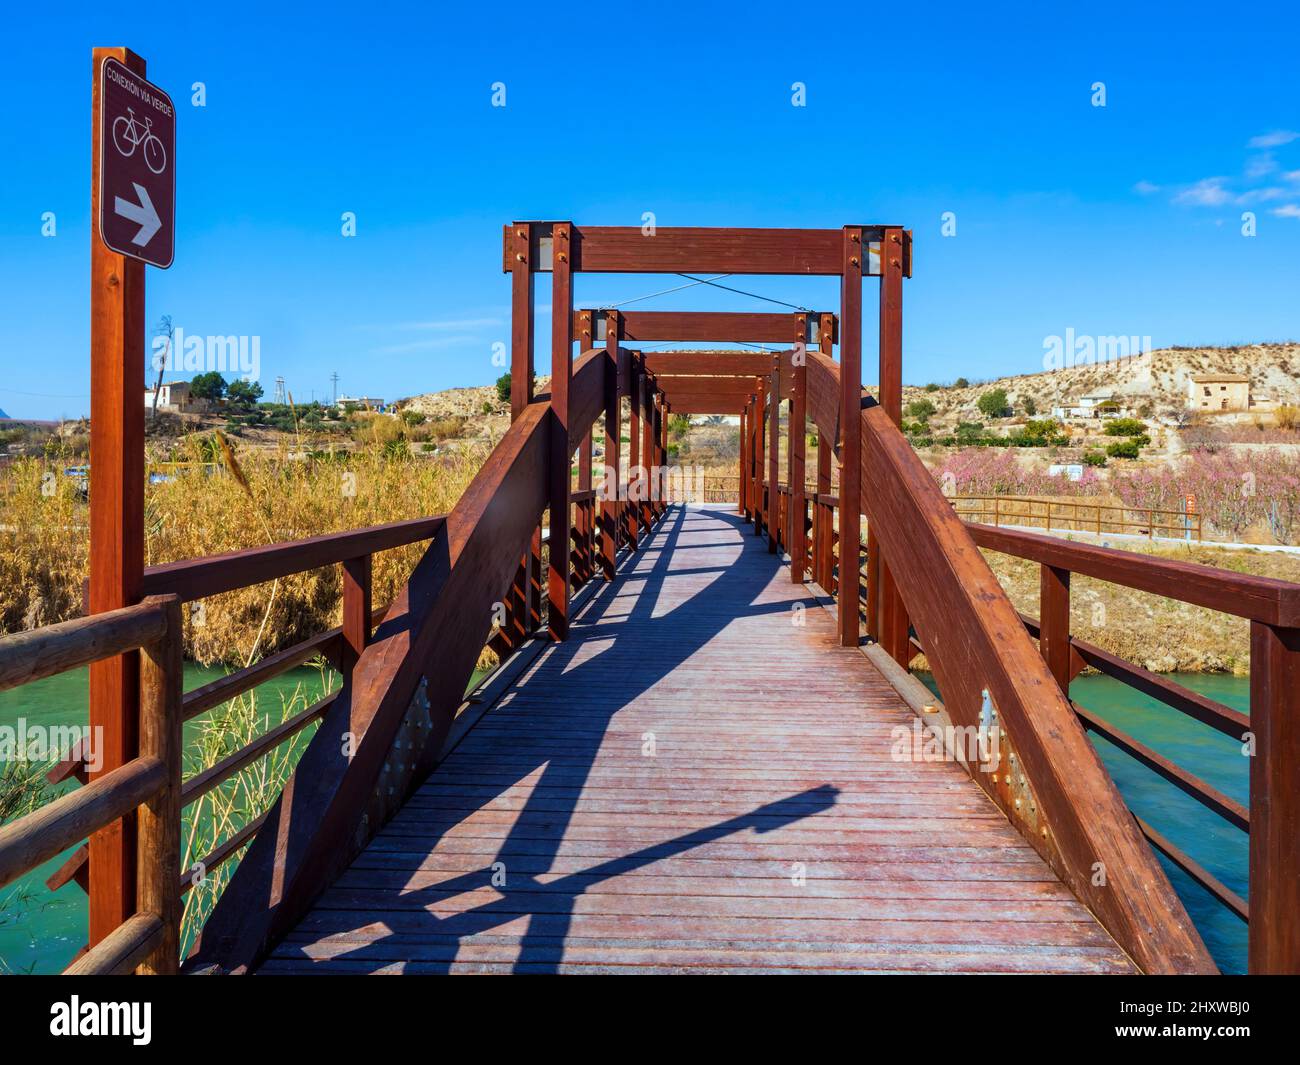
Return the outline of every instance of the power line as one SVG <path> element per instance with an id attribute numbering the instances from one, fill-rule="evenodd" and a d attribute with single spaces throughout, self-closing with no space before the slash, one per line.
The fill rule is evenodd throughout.
<path id="1" fill-rule="evenodd" d="M 727 286 L 716 284 L 717 279 L 697 279 L 685 274 L 680 273 L 677 275 L 689 279 L 701 284 L 706 284 L 716 288 L 775 304 L 799 311 L 808 312 L 810 308 L 777 300 L 773 298 Z M 731 275 L 720 275 L 726 277 Z"/>
<path id="2" fill-rule="evenodd" d="M 622 306 L 690 288 L 700 284 L 707 284 L 731 276 L 730 274 L 722 274 L 710 280 L 691 278 L 692 284 L 684 285 L 637 297 L 612 304 L 605 305 L 602 309 L 615 309 Z M 688 276 L 680 274 L 678 276 Z"/>

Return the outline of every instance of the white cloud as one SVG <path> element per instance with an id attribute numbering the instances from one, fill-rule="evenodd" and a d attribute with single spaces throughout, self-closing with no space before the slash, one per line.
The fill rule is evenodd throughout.
<path id="1" fill-rule="evenodd" d="M 1300 138 L 1300 133 L 1287 130 L 1279 130 L 1251 138 L 1247 147 L 1264 149 L 1282 146 Z"/>
<path id="2" fill-rule="evenodd" d="M 1245 169 L 1245 176 L 1249 179 L 1255 179 L 1263 177 L 1275 171 L 1278 165 L 1272 152 L 1265 152 L 1248 159 Z"/>
<path id="3" fill-rule="evenodd" d="M 1278 187 L 1266 187 L 1261 189 L 1248 190 L 1235 199 L 1238 204 L 1247 204 L 1259 202 L 1266 202 L 1286 198 L 1294 193 Z"/>
<path id="4" fill-rule="evenodd" d="M 429 351 L 482 342 L 479 338 L 461 335 L 457 336 L 431 338 L 399 344 L 379 347 L 371 349 L 368 353 L 373 355 L 402 354 L 423 351 Z"/>
<path id="5" fill-rule="evenodd" d="M 1300 170 L 1296 170 L 1283 173 L 1281 176 L 1283 180 L 1295 183 L 1300 183 Z"/>
<path id="6" fill-rule="evenodd" d="M 1281 217 L 1296 218 L 1300 219 L 1300 205 L 1294 204 L 1288 204 L 1274 209 L 1271 213 L 1276 216 Z"/>
<path id="7" fill-rule="evenodd" d="M 1149 195 L 1154 193 L 1160 191 L 1160 186 L 1144 180 L 1140 180 L 1133 187 L 1135 192 L 1144 195 Z"/>
<path id="8" fill-rule="evenodd" d="M 1178 193 L 1173 200 L 1176 204 L 1196 206 L 1220 206 L 1230 201 L 1232 197 L 1223 184 L 1226 179 L 1221 177 L 1204 179 Z"/>

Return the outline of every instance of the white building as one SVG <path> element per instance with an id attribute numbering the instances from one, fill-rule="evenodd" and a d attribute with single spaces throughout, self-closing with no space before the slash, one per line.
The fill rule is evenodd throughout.
<path id="1" fill-rule="evenodd" d="M 1081 396 L 1075 405 L 1059 405 L 1052 408 L 1052 416 L 1058 418 L 1091 418 L 1131 416 L 1132 412 L 1126 398 L 1118 396 L 1111 390 L 1100 390 Z"/>
<path id="2" fill-rule="evenodd" d="M 382 398 L 361 396 L 355 397 L 341 395 L 337 398 L 336 405 L 339 409 L 343 409 L 350 404 L 360 409 L 368 409 L 380 412 L 385 406 L 385 402 Z"/>
<path id="3" fill-rule="evenodd" d="M 157 392 L 157 410 L 176 413 L 193 408 L 194 404 L 190 395 L 190 383 L 186 381 L 163 383 Z M 144 394 L 145 411 L 150 412 L 154 411 L 155 395 L 155 388 L 146 388 Z"/>

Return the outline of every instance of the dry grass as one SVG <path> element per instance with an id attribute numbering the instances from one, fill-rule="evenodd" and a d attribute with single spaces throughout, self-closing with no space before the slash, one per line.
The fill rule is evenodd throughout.
<path id="1" fill-rule="evenodd" d="M 200 798 L 185 811 L 182 829 L 182 872 L 192 883 L 185 896 L 182 918 L 182 957 L 187 953 L 238 864 L 243 849 L 214 869 L 205 869 L 200 861 L 213 849 L 270 808 L 282 790 L 317 726 L 312 724 Z M 197 737 L 187 744 L 185 774 L 187 778 L 218 763 L 272 728 L 309 707 L 309 695 L 300 685 L 291 695 L 279 697 L 280 707 L 271 705 L 278 697 L 273 693 L 250 692 L 216 708 L 202 719 Z M 320 692 L 328 694 L 337 680 L 337 676 L 322 667 Z"/>
<path id="2" fill-rule="evenodd" d="M 412 456 L 379 440 L 376 446 L 332 459 L 290 460 L 284 455 L 237 455 L 232 476 L 228 460 L 215 470 L 196 464 L 169 482 L 150 485 L 146 494 L 146 566 L 206 556 L 337 531 L 449 511 L 481 465 L 483 455 L 467 451 L 446 457 Z M 81 613 L 81 585 L 88 572 L 88 507 L 75 480 L 63 476 L 62 467 L 33 459 L 17 461 L 0 473 L 4 523 L 0 530 L 0 630 L 14 632 L 60 621 Z M 205 599 L 187 619 L 187 654 L 197 661 L 239 663 L 291 644 L 341 622 L 341 580 L 337 565 Z M 398 592 L 424 547 L 418 544 L 377 555 L 374 561 L 374 601 L 386 604 Z M 209 458 L 195 444 L 192 460 Z"/>

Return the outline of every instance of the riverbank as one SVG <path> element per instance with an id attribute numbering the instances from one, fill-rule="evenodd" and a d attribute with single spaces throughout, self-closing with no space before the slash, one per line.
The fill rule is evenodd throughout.
<path id="1" fill-rule="evenodd" d="M 1226 673 L 1241 676 L 1249 673 L 1249 623 L 1243 619 L 1078 575 L 1071 576 L 1071 634 L 1157 673 Z M 1239 548 L 1228 549 L 1199 545 L 1150 545 L 1127 540 L 1109 544 L 1129 552 L 1300 583 L 1300 559 L 1293 555 Z M 1040 565 L 986 550 L 985 557 L 1019 612 L 1039 616 Z"/>

